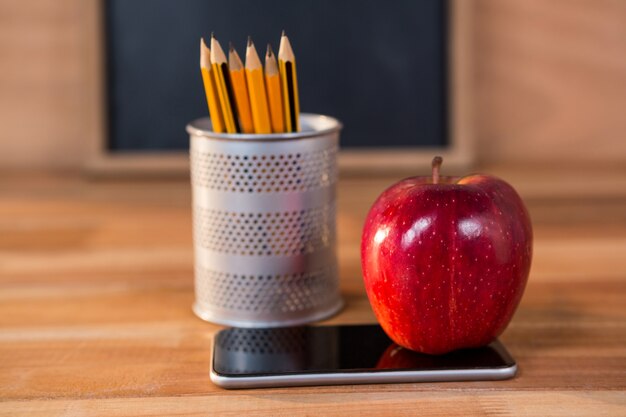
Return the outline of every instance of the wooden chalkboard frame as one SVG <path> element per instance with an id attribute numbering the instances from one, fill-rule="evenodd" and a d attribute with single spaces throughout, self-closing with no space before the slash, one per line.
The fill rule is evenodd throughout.
<path id="1" fill-rule="evenodd" d="M 472 11 L 475 2 L 466 0 L 449 0 L 450 25 L 449 63 L 449 144 L 444 147 L 415 147 L 387 149 L 378 147 L 342 150 L 339 156 L 339 166 L 342 173 L 353 174 L 390 174 L 411 175 L 428 167 L 435 154 L 443 156 L 447 167 L 452 170 L 460 170 L 472 166 L 475 159 L 472 123 L 471 59 Z M 112 152 L 108 149 L 106 103 L 106 85 L 104 47 L 104 0 L 85 0 L 83 4 L 85 17 L 84 34 L 90 45 L 86 54 L 85 63 L 87 81 L 86 138 L 90 152 L 85 165 L 86 173 L 96 176 L 189 176 L 188 153 L 178 151 L 164 152 L 160 151 Z"/>

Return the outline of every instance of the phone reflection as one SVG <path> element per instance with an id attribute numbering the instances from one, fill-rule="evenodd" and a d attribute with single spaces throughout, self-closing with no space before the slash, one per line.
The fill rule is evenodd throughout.
<path id="1" fill-rule="evenodd" d="M 433 355 L 418 353 L 405 348 L 395 343 L 391 343 L 380 357 L 376 365 L 376 369 L 382 370 L 387 369 L 419 369 L 426 370 L 447 369 L 470 368 L 493 367 L 503 366 L 503 360 L 510 358 L 499 341 L 494 341 L 490 345 L 477 348 L 457 350 L 443 355 Z"/>
<path id="2" fill-rule="evenodd" d="M 320 373 L 337 372 L 353 372 L 395 370 L 432 370 L 489 368 L 508 366 L 515 364 L 498 340 L 485 347 L 455 351 L 444 355 L 430 355 L 417 353 L 401 347 L 393 342 L 378 325 L 354 325 L 352 326 L 306 326 L 282 328 L 232 328 L 221 331 L 216 335 L 214 346 L 213 368 L 218 374 L 235 376 L 254 375 L 263 375 L 316 372 Z"/>
<path id="3" fill-rule="evenodd" d="M 323 331 L 316 331 L 314 327 L 300 327 L 252 329 L 232 328 L 221 332 L 216 336 L 214 354 L 214 369 L 221 374 L 269 374 L 294 372 L 310 369 L 336 369 L 338 364 L 338 329 L 328 327 Z"/>

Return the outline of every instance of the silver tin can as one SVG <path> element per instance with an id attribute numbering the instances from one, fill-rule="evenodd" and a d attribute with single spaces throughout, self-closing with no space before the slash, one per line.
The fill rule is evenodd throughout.
<path id="1" fill-rule="evenodd" d="M 336 190 L 337 168 L 336 161 L 341 124 L 334 118 L 312 114 L 301 114 L 301 132 L 278 134 L 226 134 L 213 132 L 208 118 L 198 119 L 187 126 L 190 140 L 191 177 L 193 201 L 193 227 L 195 258 L 195 299 L 193 310 L 200 318 L 215 323 L 243 327 L 270 327 L 302 324 L 325 318 L 337 312 L 343 306 L 339 291 L 336 252 Z"/>

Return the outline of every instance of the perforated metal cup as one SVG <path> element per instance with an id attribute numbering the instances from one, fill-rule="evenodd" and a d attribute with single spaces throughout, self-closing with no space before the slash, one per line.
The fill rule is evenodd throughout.
<path id="1" fill-rule="evenodd" d="M 336 313 L 343 305 L 339 294 L 336 253 L 335 188 L 337 173 L 336 158 L 341 125 L 336 119 L 321 115 L 301 114 L 302 132 L 263 135 L 249 134 L 221 134 L 212 132 L 209 118 L 197 119 L 186 127 L 190 137 L 191 177 L 193 197 L 193 223 L 195 258 L 195 300 L 192 310 L 202 319 L 221 324 L 244 327 L 269 327 L 301 324 L 322 319 Z"/>

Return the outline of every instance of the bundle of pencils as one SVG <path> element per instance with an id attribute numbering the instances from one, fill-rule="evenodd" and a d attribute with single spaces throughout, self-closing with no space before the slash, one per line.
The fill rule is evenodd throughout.
<path id="1" fill-rule="evenodd" d="M 203 82 L 212 125 L 215 132 L 267 134 L 299 131 L 299 104 L 295 57 L 288 37 L 282 32 L 278 56 L 278 62 L 270 44 L 268 43 L 264 69 L 251 37 L 248 39 L 244 65 L 234 46 L 230 43 L 228 59 L 216 38 L 211 34 L 210 50 L 202 38 L 200 44 L 200 64 Z"/>

